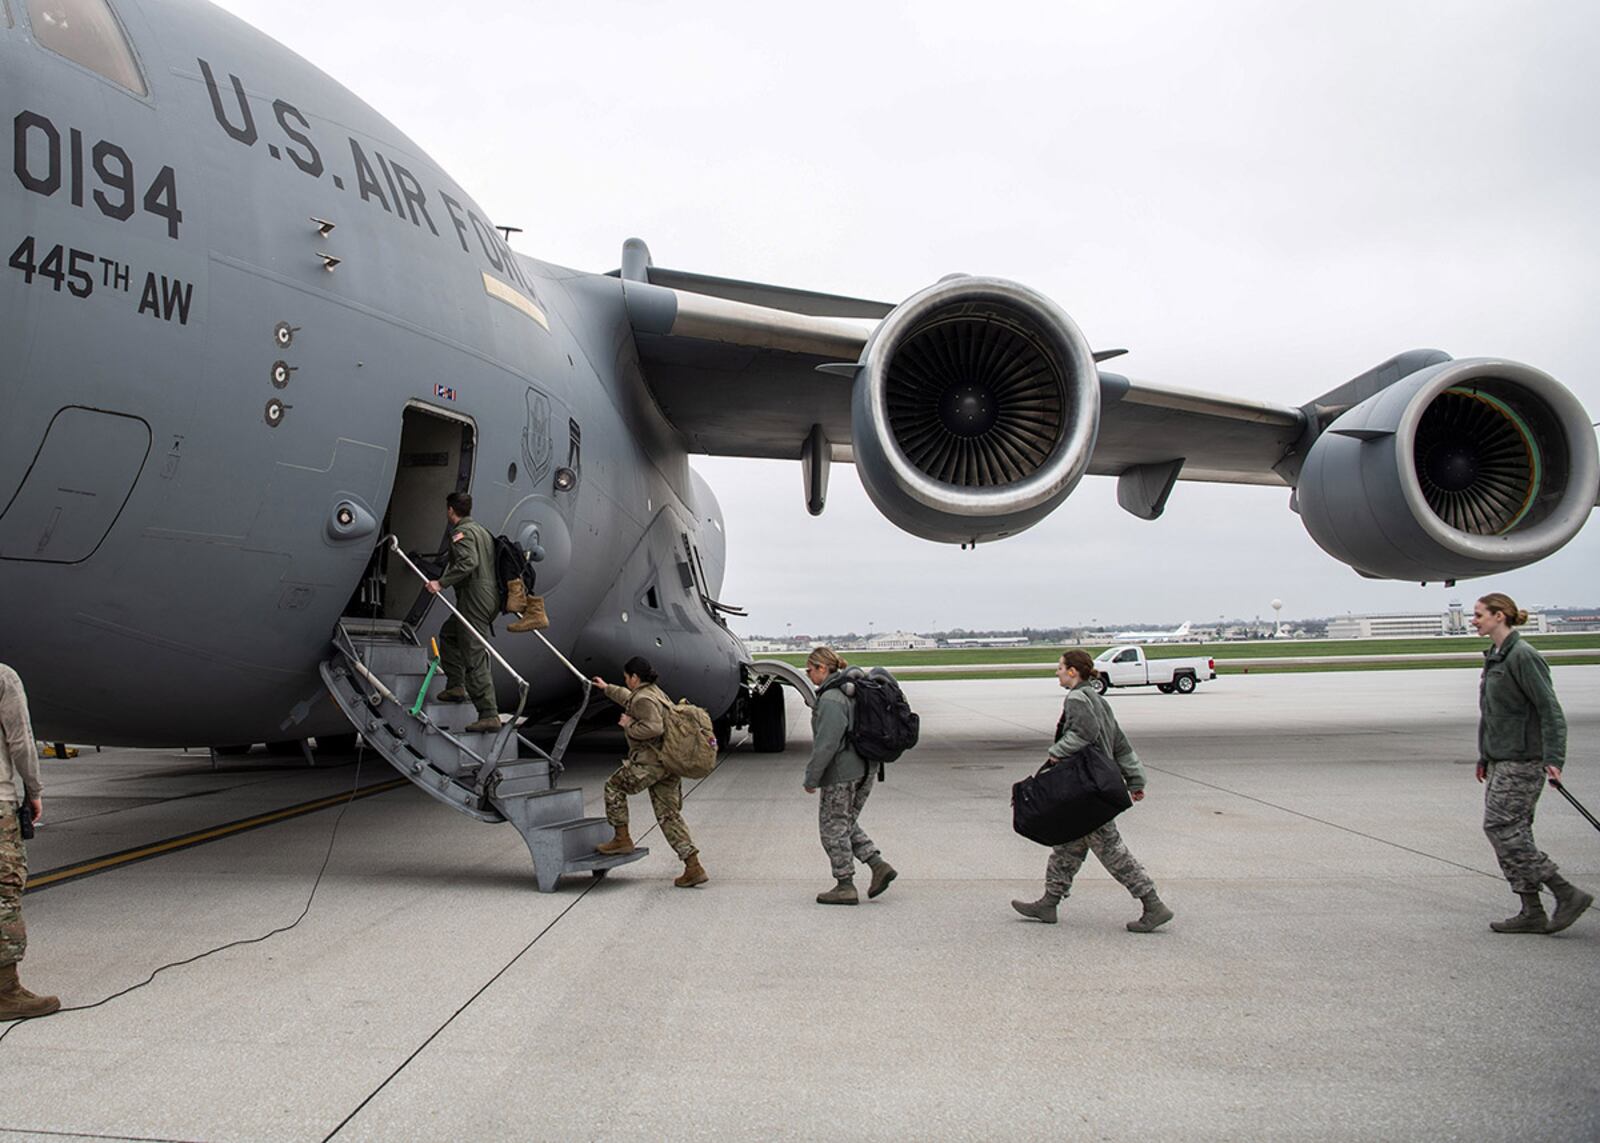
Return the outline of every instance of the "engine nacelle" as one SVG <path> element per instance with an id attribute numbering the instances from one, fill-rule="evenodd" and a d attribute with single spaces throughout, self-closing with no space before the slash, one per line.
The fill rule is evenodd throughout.
<path id="1" fill-rule="evenodd" d="M 941 542 L 978 542 L 1015 534 L 1037 523 L 1068 495 L 1086 472 L 1099 430 L 1100 384 L 1090 348 L 1072 320 L 1049 299 L 1018 284 L 995 278 L 959 277 L 944 280 L 914 295 L 884 319 L 864 347 L 854 384 L 852 419 L 855 466 L 872 501 L 891 522 L 914 535 Z"/>
<path id="2" fill-rule="evenodd" d="M 1477 358 L 1443 362 L 1405 377 L 1341 415 L 1310 448 L 1297 485 L 1298 510 L 1311 536 L 1325 551 L 1369 577 L 1428 582 L 1485 575 L 1514 569 L 1546 557 L 1570 541 L 1586 523 L 1600 487 L 1600 460 L 1587 412 L 1568 390 L 1538 369 L 1500 359 Z"/>

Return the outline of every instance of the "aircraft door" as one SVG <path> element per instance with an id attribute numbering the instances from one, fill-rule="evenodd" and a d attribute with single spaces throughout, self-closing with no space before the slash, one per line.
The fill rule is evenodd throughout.
<path id="1" fill-rule="evenodd" d="M 130 496 L 151 448 L 149 424 L 137 417 L 69 406 L 55 414 L 27 474 L 0 514 L 0 559 L 76 564 L 90 557 L 108 534 Z"/>
<path id="2" fill-rule="evenodd" d="M 383 535 L 394 534 L 402 547 L 424 571 L 442 571 L 448 537 L 444 501 L 449 492 L 471 490 L 476 450 L 476 428 L 469 419 L 446 414 L 418 403 L 404 409 L 394 481 L 384 514 Z M 415 623 L 420 617 L 419 603 L 425 604 L 423 584 L 383 546 L 376 550 L 360 584 L 345 611 L 346 616 L 375 619 L 407 619 Z"/>

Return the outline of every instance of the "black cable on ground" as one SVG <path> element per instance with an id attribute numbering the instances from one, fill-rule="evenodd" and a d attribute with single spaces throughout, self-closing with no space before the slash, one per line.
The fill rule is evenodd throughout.
<path id="1" fill-rule="evenodd" d="M 380 1083 L 342 1120 L 324 1138 L 323 1143 L 328 1143 L 348 1125 L 442 1033 L 561 922 L 601 881 L 594 877 L 589 885 L 582 889 L 564 909 L 541 929 L 535 936 L 431 1033 Z M 722 753 L 712 773 L 697 781 L 693 787 L 684 794 L 684 800 L 688 799 L 712 776 L 721 768 L 737 746 L 731 742 Z M 660 828 L 657 822 L 640 835 L 641 841 Z"/>
<path id="2" fill-rule="evenodd" d="M 71 1012 L 81 1012 L 95 1009 L 152 983 L 158 975 L 170 969 L 185 966 L 227 950 L 260 943 L 297 927 L 309 912 L 332 855 L 339 827 L 359 789 L 364 747 L 358 747 L 351 793 L 334 821 L 324 859 L 315 878 L 304 907 L 294 921 L 259 936 L 233 941 L 183 959 L 165 964 L 153 970 L 143 981 L 127 987 L 91 1004 L 62 1007 L 49 1016 L 32 1018 L 32 1020 L 48 1019 Z M 18 1027 L 31 1020 L 15 1020 L 0 1035 L 0 1044 Z"/>

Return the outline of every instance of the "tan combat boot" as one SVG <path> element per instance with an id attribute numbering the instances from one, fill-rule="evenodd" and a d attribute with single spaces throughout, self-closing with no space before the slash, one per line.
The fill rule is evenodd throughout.
<path id="1" fill-rule="evenodd" d="M 504 609 L 504 613 L 521 615 L 527 604 L 528 598 L 523 580 L 519 577 L 506 581 L 506 588 L 507 594 Z"/>
<path id="2" fill-rule="evenodd" d="M 853 906 L 858 904 L 859 899 L 857 891 L 852 879 L 837 879 L 835 887 L 818 894 L 816 898 L 817 903 L 827 905 L 840 905 Z"/>
<path id="3" fill-rule="evenodd" d="M 498 733 L 502 727 L 502 723 L 498 715 L 486 715 L 467 725 L 462 729 L 464 733 Z"/>
<path id="4" fill-rule="evenodd" d="M 30 992 L 19 983 L 17 966 L 13 964 L 0 969 L 0 1021 L 38 1017 L 56 1012 L 60 1007 L 60 1000 L 54 996 L 39 996 Z"/>
<path id="5" fill-rule="evenodd" d="M 524 596 L 525 605 L 518 620 L 507 627 L 510 632 L 520 632 L 545 629 L 549 627 L 549 620 L 542 596 Z"/>
<path id="6" fill-rule="evenodd" d="M 615 827 L 614 836 L 610 841 L 601 844 L 596 847 L 597 852 L 608 855 L 618 855 L 632 852 L 635 847 L 627 826 Z"/>
<path id="7" fill-rule="evenodd" d="M 698 854 L 686 858 L 684 872 L 674 880 L 674 886 L 679 887 L 691 887 L 708 882 L 709 878 L 700 861 Z"/>

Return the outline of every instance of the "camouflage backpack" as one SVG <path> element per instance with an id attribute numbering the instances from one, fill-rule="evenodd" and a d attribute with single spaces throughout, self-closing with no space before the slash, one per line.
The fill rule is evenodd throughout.
<path id="1" fill-rule="evenodd" d="M 686 778 L 705 778 L 715 768 L 718 754 L 718 742 L 714 732 L 712 719 L 706 710 L 681 699 L 676 705 L 664 706 L 665 731 L 657 753 L 664 767 L 672 774 Z"/>

